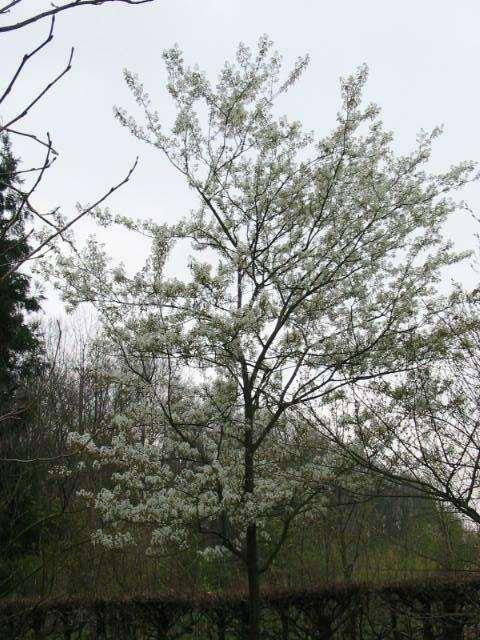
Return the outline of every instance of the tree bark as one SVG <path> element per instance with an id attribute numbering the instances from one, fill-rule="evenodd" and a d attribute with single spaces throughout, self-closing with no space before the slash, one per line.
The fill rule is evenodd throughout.
<path id="1" fill-rule="evenodd" d="M 260 637 L 260 578 L 258 550 L 258 537 L 257 526 L 255 522 L 249 522 L 246 533 L 246 560 L 248 583 L 248 630 L 246 636 L 247 640 L 258 640 Z M 246 417 L 250 427 L 246 429 L 245 438 L 245 466 L 244 489 L 246 495 L 253 494 L 255 477 L 254 462 L 253 431 L 253 414 L 250 402 L 246 403 Z"/>
<path id="2" fill-rule="evenodd" d="M 258 561 L 258 551 L 257 528 L 256 524 L 249 524 L 247 531 L 247 541 L 246 550 L 247 564 L 248 586 L 248 607 L 249 615 L 247 640 L 258 640 L 260 636 L 260 579 Z"/>

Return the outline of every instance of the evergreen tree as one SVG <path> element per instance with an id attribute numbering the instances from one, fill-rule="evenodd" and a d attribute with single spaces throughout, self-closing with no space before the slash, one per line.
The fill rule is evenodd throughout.
<path id="1" fill-rule="evenodd" d="M 11 272 L 12 267 L 28 254 L 29 247 L 25 224 L 30 214 L 24 199 L 15 188 L 19 182 L 17 175 L 18 161 L 12 154 L 8 138 L 4 136 L 1 141 L 0 162 L 0 394 L 0 403 L 8 405 L 13 391 L 18 385 L 20 379 L 25 376 L 31 355 L 37 352 L 39 344 L 33 325 L 27 321 L 24 315 L 39 309 L 39 301 L 30 291 L 30 282 L 29 277 L 17 271 Z"/>
<path id="2" fill-rule="evenodd" d="M 31 457 L 32 451 L 31 404 L 28 400 L 28 378 L 40 370 L 40 343 L 35 324 L 29 320 L 29 313 L 39 310 L 39 298 L 32 293 L 29 277 L 12 268 L 29 252 L 27 223 L 31 214 L 18 186 L 18 160 L 13 156 L 8 138 L 4 136 L 1 140 L 0 171 L 0 594 L 12 593 L 23 579 L 25 558 L 34 551 L 40 530 L 35 524 L 38 520 L 41 508 L 40 491 L 41 476 L 44 472 L 36 464 L 17 462 L 18 459 Z"/>

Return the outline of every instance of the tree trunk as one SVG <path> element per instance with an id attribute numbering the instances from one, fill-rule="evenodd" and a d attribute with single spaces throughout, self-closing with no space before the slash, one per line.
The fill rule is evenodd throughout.
<path id="1" fill-rule="evenodd" d="M 246 550 L 247 562 L 248 588 L 248 610 L 249 614 L 248 623 L 248 631 L 247 636 L 248 640 L 258 640 L 260 637 L 260 579 L 258 561 L 258 553 L 257 530 L 256 524 L 249 524 L 247 531 L 247 546 Z"/>
<path id="2" fill-rule="evenodd" d="M 246 534 L 246 561 L 248 581 L 248 631 L 246 636 L 248 640 L 259 640 L 260 636 L 260 578 L 258 548 L 258 539 L 257 526 L 255 522 L 248 523 Z M 244 487 L 246 495 L 254 493 L 254 458 L 253 439 L 252 416 L 249 409 L 246 414 L 250 427 L 246 430 L 245 439 L 245 470 Z"/>

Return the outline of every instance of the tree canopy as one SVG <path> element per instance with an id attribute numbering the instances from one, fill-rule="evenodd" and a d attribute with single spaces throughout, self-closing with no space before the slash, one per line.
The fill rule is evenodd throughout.
<path id="1" fill-rule="evenodd" d="M 114 466 L 113 485 L 90 495 L 104 522 L 96 540 L 112 546 L 130 543 L 140 522 L 150 527 L 149 551 L 154 552 L 172 541 L 182 544 L 186 530 L 194 528 L 205 537 L 206 548 L 215 553 L 230 552 L 244 564 L 250 588 L 250 638 L 258 635 L 260 575 L 271 566 L 297 516 L 323 508 L 325 479 L 331 477 L 332 459 L 319 427 L 303 419 L 305 407 L 327 412 L 329 403 L 349 385 L 402 372 L 429 355 L 427 338 L 422 332 L 443 303 L 435 290 L 442 268 L 461 258 L 441 234 L 443 222 L 460 207 L 449 195 L 475 177 L 473 163 L 464 162 L 436 175 L 426 168 L 438 129 L 420 135 L 412 153 L 397 155 L 376 106 L 361 103 L 368 70 L 364 66 L 341 83 L 341 107 L 334 130 L 323 139 L 303 130 L 298 121 L 276 116 L 278 99 L 297 82 L 309 62 L 300 58 L 290 73 L 282 77 L 281 59 L 265 36 L 254 52 L 240 44 L 234 61 L 224 64 L 215 85 L 196 67 L 188 67 L 179 48 L 170 49 L 163 54 L 168 73 L 168 90 L 178 113 L 168 133 L 137 76 L 127 71 L 124 77 L 145 117 L 140 124 L 123 109 L 117 109 L 117 119 L 139 139 L 158 149 L 185 178 L 199 205 L 178 224 L 125 221 L 126 225 L 152 237 L 152 253 L 143 270 L 131 277 L 124 268 L 111 265 L 102 247 L 92 239 L 83 254 L 62 259 L 65 296 L 71 303 L 94 301 L 104 321 L 105 336 L 117 353 L 123 384 L 141 381 L 147 400 L 115 418 L 115 434 L 110 443 L 95 443 L 87 432 L 71 438 L 93 455 L 96 464 Z M 164 267 L 170 250 L 177 240 L 191 242 L 190 278 L 184 281 L 166 276 Z M 104 211 L 96 211 L 100 223 L 123 222 Z"/>

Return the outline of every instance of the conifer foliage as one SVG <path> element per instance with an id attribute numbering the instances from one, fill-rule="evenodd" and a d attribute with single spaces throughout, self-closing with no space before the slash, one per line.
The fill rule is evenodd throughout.
<path id="1" fill-rule="evenodd" d="M 40 343 L 35 324 L 30 321 L 29 314 L 39 310 L 39 297 L 32 293 L 29 276 L 14 268 L 29 251 L 28 234 L 28 222 L 30 213 L 19 190 L 18 161 L 13 155 L 8 138 L 3 136 L 0 160 L 0 505 L 0 594 L 12 593 L 23 579 L 22 565 L 29 565 L 40 530 L 35 524 L 39 518 L 40 503 L 39 498 L 41 470 L 35 465 L 18 462 L 30 454 L 30 443 L 32 432 L 28 425 L 32 411 L 26 390 L 28 378 L 38 371 L 40 364 Z"/>
<path id="2" fill-rule="evenodd" d="M 0 376 L 1 402 L 7 402 L 12 391 L 18 383 L 20 377 L 27 372 L 28 356 L 37 350 L 39 344 L 34 329 L 26 320 L 26 314 L 39 310 L 39 300 L 30 292 L 30 281 L 27 275 L 11 269 L 29 253 L 28 235 L 26 229 L 29 213 L 18 190 L 18 160 L 13 156 L 8 138 L 4 137 L 1 142 L 0 171 Z"/>

